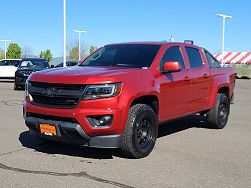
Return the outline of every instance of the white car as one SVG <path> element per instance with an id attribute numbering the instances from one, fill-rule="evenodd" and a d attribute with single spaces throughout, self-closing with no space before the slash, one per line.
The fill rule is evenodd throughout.
<path id="1" fill-rule="evenodd" d="M 21 59 L 2 59 L 4 60 L 0 60 L 0 78 L 13 78 L 15 77 L 15 73 L 21 61 Z"/>

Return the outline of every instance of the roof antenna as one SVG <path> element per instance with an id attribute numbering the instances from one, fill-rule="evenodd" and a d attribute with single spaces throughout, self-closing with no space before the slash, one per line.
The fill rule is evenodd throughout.
<path id="1" fill-rule="evenodd" d="M 171 37 L 167 39 L 169 39 L 169 42 L 174 42 L 175 40 L 173 36 L 171 34 Z"/>

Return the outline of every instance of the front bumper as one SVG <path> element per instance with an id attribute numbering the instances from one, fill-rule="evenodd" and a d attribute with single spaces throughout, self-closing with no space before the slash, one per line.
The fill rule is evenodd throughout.
<path id="1" fill-rule="evenodd" d="M 70 119 L 74 119 L 76 123 L 78 123 L 82 129 L 87 135 L 92 137 L 96 136 L 115 135 L 120 135 L 124 132 L 124 128 L 125 128 L 128 110 L 127 103 L 121 100 L 121 102 L 118 101 L 117 97 L 112 98 L 92 100 L 80 101 L 76 108 L 70 109 L 56 108 L 52 108 L 35 105 L 30 102 L 25 101 L 23 106 L 24 116 L 27 117 L 32 116 L 30 117 L 42 118 L 52 120 L 65 121 L 66 118 Z M 87 118 L 91 116 L 102 116 L 104 115 L 112 115 L 113 117 L 112 123 L 106 127 L 94 127 L 88 122 Z"/>
<path id="2" fill-rule="evenodd" d="M 78 123 L 68 122 L 61 121 L 49 120 L 33 117 L 25 117 L 25 123 L 26 125 L 29 129 L 31 134 L 39 137 L 45 139 L 63 142 L 67 143 L 74 144 L 91 147 L 104 148 L 119 148 L 121 143 L 121 135 L 113 135 L 97 136 L 91 137 L 87 135 Z M 40 129 L 39 124 L 41 124 L 42 123 L 46 123 L 47 124 L 54 125 L 56 128 L 57 136 L 50 136 L 40 133 Z"/>

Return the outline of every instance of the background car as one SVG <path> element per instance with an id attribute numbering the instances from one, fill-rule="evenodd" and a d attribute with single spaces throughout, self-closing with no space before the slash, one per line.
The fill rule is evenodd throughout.
<path id="1" fill-rule="evenodd" d="M 12 78 L 12 80 L 15 76 L 15 73 L 21 61 L 21 59 L 4 59 L 0 61 L 0 78 L 8 78 L 6 79 Z"/>
<path id="2" fill-rule="evenodd" d="M 78 62 L 76 61 L 67 61 L 66 64 L 66 66 L 74 66 L 78 64 Z M 59 64 L 54 67 L 63 67 L 63 62 Z"/>
<path id="3" fill-rule="evenodd" d="M 20 65 L 17 69 L 15 73 L 15 77 L 14 90 L 23 89 L 24 89 L 25 85 L 25 83 L 29 75 L 33 72 L 39 71 L 42 70 L 49 68 L 50 68 L 50 66 L 46 59 L 40 58 L 24 58 L 23 60 L 22 58 Z"/>

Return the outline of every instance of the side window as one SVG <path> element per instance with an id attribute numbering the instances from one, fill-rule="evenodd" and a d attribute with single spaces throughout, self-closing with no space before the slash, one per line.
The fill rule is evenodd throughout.
<path id="1" fill-rule="evenodd" d="M 205 51 L 206 58 L 208 63 L 209 68 L 219 68 L 222 66 L 220 64 L 209 52 Z"/>
<path id="2" fill-rule="evenodd" d="M 193 68 L 197 68 L 202 66 L 203 65 L 201 56 L 199 50 L 195 48 L 189 47 L 185 47 L 188 57 L 190 63 L 190 67 L 191 69 Z"/>
<path id="3" fill-rule="evenodd" d="M 7 60 L 3 60 L 2 62 L 1 60 L 0 66 L 8 66 L 8 61 Z"/>
<path id="4" fill-rule="evenodd" d="M 11 60 L 8 60 L 6 66 L 11 66 Z"/>
<path id="5" fill-rule="evenodd" d="M 10 66 L 14 66 L 17 62 L 16 60 L 10 60 L 9 63 Z"/>
<path id="6" fill-rule="evenodd" d="M 163 63 L 169 61 L 174 61 L 179 62 L 182 70 L 185 69 L 184 59 L 183 59 L 180 48 L 181 47 L 175 46 L 168 48 L 165 53 L 162 59 L 161 63 Z"/>

